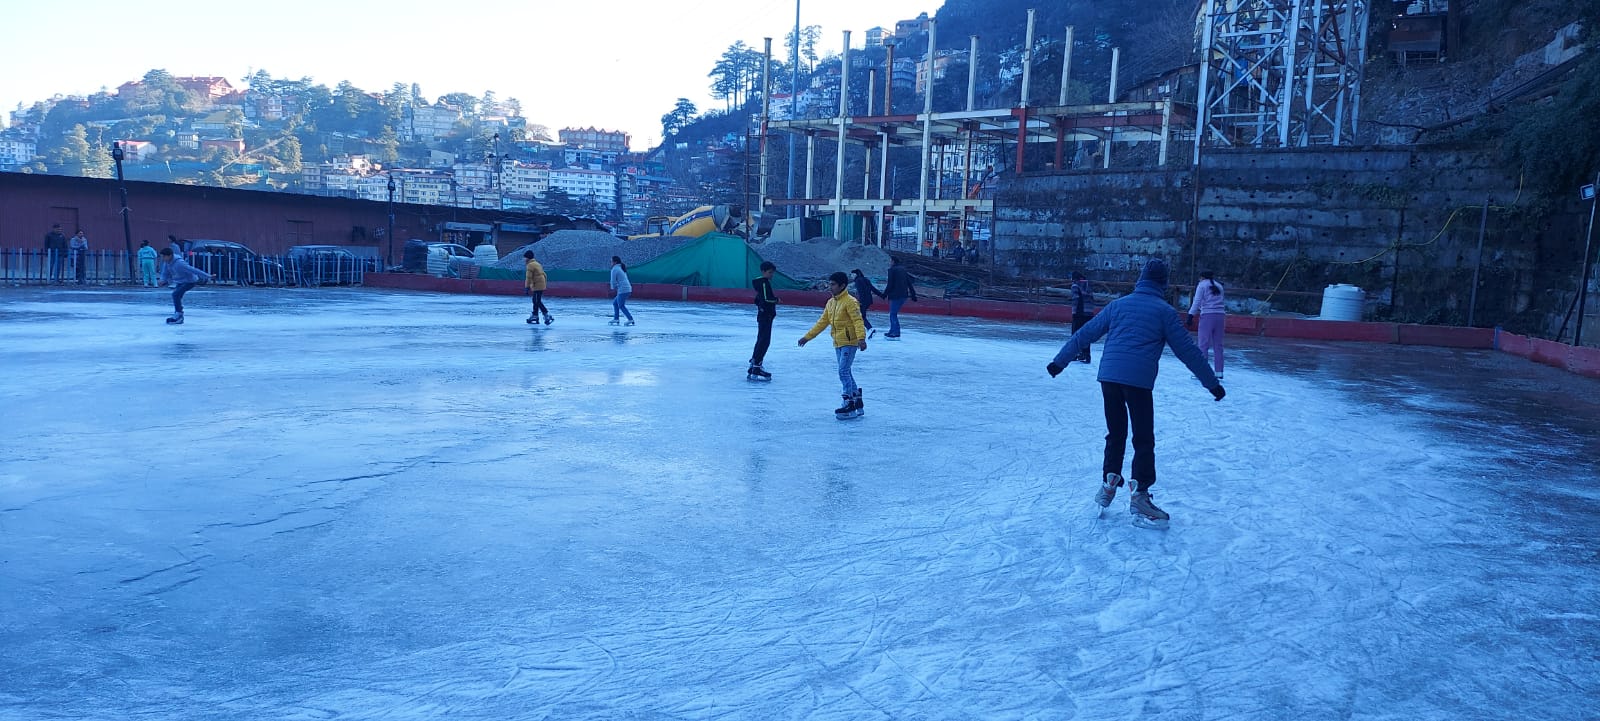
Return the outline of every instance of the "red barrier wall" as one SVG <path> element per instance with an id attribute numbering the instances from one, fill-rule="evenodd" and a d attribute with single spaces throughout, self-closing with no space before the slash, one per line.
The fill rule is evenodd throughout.
<path id="1" fill-rule="evenodd" d="M 1240 315 L 1229 315 L 1226 322 L 1227 333 L 1277 338 L 1384 343 L 1472 349 L 1494 349 L 1590 377 L 1600 378 L 1600 348 L 1576 348 L 1555 342 L 1487 329 L 1388 323 L 1331 321 Z M 973 317 L 1000 320 L 1071 323 L 1070 306 L 969 299 L 928 299 L 903 305 L 901 313 Z M 414 274 L 379 273 L 366 275 L 366 286 L 435 292 L 517 295 L 524 294 L 521 280 L 448 279 Z M 634 299 L 751 304 L 750 290 L 654 284 L 634 284 Z M 553 297 L 607 298 L 609 285 L 595 282 L 551 282 L 549 292 Z M 828 293 L 814 291 L 786 291 L 781 294 L 785 307 L 821 307 L 828 301 Z M 873 311 L 880 312 L 887 309 L 875 303 Z"/>
<path id="2" fill-rule="evenodd" d="M 1501 351 L 1588 377 L 1600 378 L 1600 348 L 1576 347 L 1542 339 L 1533 338 L 1505 332 L 1496 332 L 1494 338 L 1496 348 Z"/>

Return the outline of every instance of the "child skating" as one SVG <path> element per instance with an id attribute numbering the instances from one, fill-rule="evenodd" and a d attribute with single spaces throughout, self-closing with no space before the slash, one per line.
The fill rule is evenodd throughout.
<path id="1" fill-rule="evenodd" d="M 553 319 L 542 299 L 547 287 L 547 276 L 542 266 L 535 258 L 534 254 L 531 250 L 524 252 L 523 256 L 526 260 L 525 271 L 525 285 L 532 299 L 532 312 L 526 321 L 529 324 L 538 325 L 541 312 L 543 315 L 543 324 L 550 325 Z"/>
<path id="2" fill-rule="evenodd" d="M 1155 259 L 1146 264 L 1133 293 L 1107 304 L 1092 320 L 1071 336 L 1047 367 L 1049 374 L 1055 378 L 1087 345 L 1105 336 L 1098 375 L 1102 391 L 1107 429 L 1101 485 L 1094 500 L 1103 509 L 1109 506 L 1124 479 L 1121 474 L 1131 422 L 1134 452 L 1132 471 L 1134 486 L 1129 505 L 1135 525 L 1165 529 L 1171 516 L 1154 504 L 1149 490 L 1156 481 L 1152 391 L 1163 349 L 1168 346 L 1219 402 L 1226 392 L 1205 362 L 1205 358 L 1184 328 L 1175 309 L 1165 300 L 1168 272 L 1165 262 Z"/>
<path id="3" fill-rule="evenodd" d="M 866 332 L 858 305 L 848 292 L 849 278 L 844 272 L 835 272 L 830 277 L 830 290 L 832 297 L 827 302 L 820 319 L 798 343 L 801 348 L 830 326 L 838 364 L 838 371 L 842 386 L 843 405 L 834 412 L 839 420 L 864 416 L 864 404 L 861 390 L 853 379 L 852 366 L 856 353 L 867 349 Z"/>
<path id="4" fill-rule="evenodd" d="M 776 307 L 779 301 L 772 289 L 771 280 L 776 271 L 775 264 L 765 261 L 760 264 L 761 274 L 751 282 L 755 293 L 754 302 L 757 308 L 758 336 L 749 363 L 747 378 L 751 380 L 771 380 L 772 376 L 763 368 L 764 358 L 771 341 L 772 325 L 776 315 Z"/>
<path id="5" fill-rule="evenodd" d="M 610 274 L 610 288 L 613 294 L 613 318 L 608 325 L 619 325 L 620 316 L 625 316 L 627 319 L 626 326 L 635 326 L 634 320 L 626 306 L 626 301 L 631 294 L 632 286 L 626 271 L 626 267 L 619 256 L 613 256 Z"/>
<path id="6" fill-rule="evenodd" d="M 1211 355 L 1214 370 L 1219 381 L 1224 376 L 1223 346 L 1226 321 L 1224 288 L 1214 279 L 1214 272 L 1208 270 L 1201 273 L 1202 281 L 1196 285 L 1187 319 L 1189 327 L 1195 327 L 1196 314 L 1199 316 L 1197 344 L 1203 356 Z"/>
<path id="7" fill-rule="evenodd" d="M 182 302 L 183 296 L 197 285 L 209 283 L 213 279 L 210 274 L 190 266 L 183 258 L 176 256 L 170 248 L 165 248 L 159 252 L 161 263 L 161 285 L 171 284 L 174 289 L 172 295 L 174 314 L 166 320 L 167 324 L 184 324 L 184 310 Z"/>

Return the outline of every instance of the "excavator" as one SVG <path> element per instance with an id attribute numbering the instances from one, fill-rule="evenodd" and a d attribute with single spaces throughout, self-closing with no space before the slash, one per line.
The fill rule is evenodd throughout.
<path id="1" fill-rule="evenodd" d="M 648 218 L 646 222 L 646 233 L 628 236 L 629 240 L 670 236 L 696 238 L 715 231 L 734 232 L 743 221 L 743 208 L 735 205 L 708 205 L 698 207 L 680 216 L 656 216 Z"/>

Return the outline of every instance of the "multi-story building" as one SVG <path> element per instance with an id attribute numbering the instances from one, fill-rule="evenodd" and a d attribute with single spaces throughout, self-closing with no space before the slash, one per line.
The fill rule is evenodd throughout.
<path id="1" fill-rule="evenodd" d="M 626 132 L 589 128 L 563 128 L 558 133 L 560 142 L 570 147 L 579 147 L 595 151 L 625 153 L 629 151 L 630 136 Z"/>
<path id="2" fill-rule="evenodd" d="M 936 53 L 931 66 L 932 80 L 940 80 L 945 77 L 952 62 L 963 58 L 965 54 L 963 51 L 943 50 Z M 930 64 L 926 58 L 916 61 L 915 92 L 919 94 L 923 93 L 929 82 Z"/>
<path id="3" fill-rule="evenodd" d="M 865 31 L 865 46 L 869 48 L 874 47 L 880 47 L 884 45 L 885 41 L 894 38 L 893 34 L 882 27 L 874 27 Z"/>
<path id="4" fill-rule="evenodd" d="M 158 148 L 151 141 L 133 140 L 117 140 L 124 152 L 125 158 L 133 162 L 142 163 L 146 162 L 158 152 Z"/>
<path id="5" fill-rule="evenodd" d="M 617 184 L 615 175 L 611 172 L 576 168 L 565 168 L 549 170 L 549 184 L 552 189 L 560 189 L 571 197 L 590 201 L 603 209 L 610 210 L 616 208 L 616 198 Z"/>
<path id="6" fill-rule="evenodd" d="M 403 132 L 407 132 L 407 139 L 416 140 L 437 140 L 449 134 L 463 117 L 462 109 L 446 104 L 441 103 L 434 105 L 417 105 L 408 107 L 409 122 Z"/>
<path id="7" fill-rule="evenodd" d="M 386 172 L 362 177 L 356 183 L 356 196 L 367 200 L 384 201 L 389 200 L 388 187 L 390 176 Z M 397 184 L 395 201 L 403 200 L 399 194 L 399 189 Z"/>
<path id="8" fill-rule="evenodd" d="M 14 170 L 32 161 L 37 153 L 37 144 L 31 140 L 19 138 L 0 138 L 0 170 Z"/>
<path id="9" fill-rule="evenodd" d="M 172 78 L 178 85 L 194 93 L 207 103 L 213 103 L 235 91 L 226 78 L 215 76 L 188 76 Z"/>
<path id="10" fill-rule="evenodd" d="M 537 196 L 547 192 L 550 186 L 550 169 L 548 165 L 537 163 L 509 162 L 502 171 L 502 181 L 506 193 L 527 196 Z"/>
<path id="11" fill-rule="evenodd" d="M 458 162 L 452 168 L 452 174 L 459 188 L 466 191 L 488 191 L 494 187 L 496 178 L 494 169 L 491 165 L 484 163 L 462 163 Z"/>
<path id="12" fill-rule="evenodd" d="M 454 180 L 450 173 L 413 169 L 399 169 L 391 171 L 397 184 L 396 200 L 408 203 L 432 205 L 450 205 L 454 189 Z M 470 193 L 461 194 L 470 198 Z"/>
<path id="13" fill-rule="evenodd" d="M 894 33 L 894 37 L 899 38 L 906 38 L 913 35 L 926 32 L 929 24 L 929 15 L 925 12 L 919 14 L 918 18 L 897 21 Z"/>

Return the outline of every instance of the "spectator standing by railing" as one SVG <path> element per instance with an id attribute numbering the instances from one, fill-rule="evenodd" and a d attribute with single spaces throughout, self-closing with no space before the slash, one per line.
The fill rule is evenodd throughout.
<path id="1" fill-rule="evenodd" d="M 76 283 L 82 286 L 85 282 L 89 247 L 85 232 L 79 228 L 69 243 L 69 250 Z"/>
<path id="2" fill-rule="evenodd" d="M 141 285 L 145 287 L 156 287 L 156 263 L 158 254 L 155 248 L 151 246 L 148 240 L 143 240 L 138 251 L 138 257 L 141 273 Z"/>
<path id="3" fill-rule="evenodd" d="M 44 246 L 49 268 L 49 278 L 52 283 L 60 284 L 62 280 L 63 268 L 67 255 L 69 246 L 68 241 L 61 229 L 61 224 L 55 223 L 45 237 Z"/>

